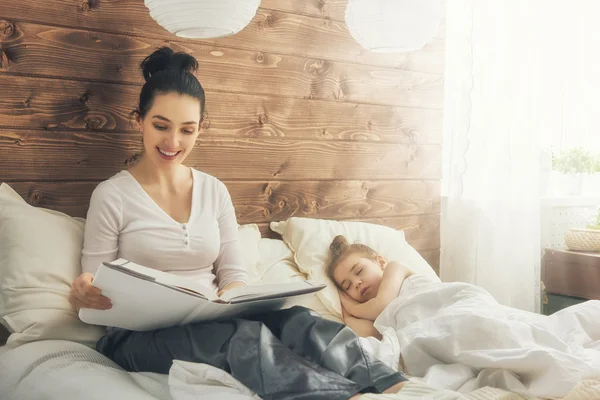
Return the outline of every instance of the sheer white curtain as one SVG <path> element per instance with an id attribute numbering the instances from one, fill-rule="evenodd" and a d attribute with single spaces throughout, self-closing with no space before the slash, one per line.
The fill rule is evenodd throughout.
<path id="1" fill-rule="evenodd" d="M 484 287 L 503 304 L 531 311 L 539 310 L 540 254 L 540 195 L 545 177 L 541 172 L 549 161 L 542 152 L 549 142 L 562 135 L 565 122 L 581 121 L 573 114 L 565 115 L 565 110 L 581 110 L 576 102 L 585 100 L 567 89 L 584 86 L 578 74 L 587 67 L 582 46 L 591 46 L 590 31 L 597 7 L 592 1 L 490 0 L 448 0 L 446 45 L 447 53 L 444 149 L 444 186 L 446 196 L 442 213 L 442 237 L 441 278 L 446 281 L 466 281 Z"/>

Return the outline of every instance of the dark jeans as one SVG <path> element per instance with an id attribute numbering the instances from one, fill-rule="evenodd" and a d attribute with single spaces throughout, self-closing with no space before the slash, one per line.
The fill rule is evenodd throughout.
<path id="1" fill-rule="evenodd" d="M 301 306 L 288 309 L 258 314 L 244 319 L 192 324 L 145 332 L 135 332 L 113 327 L 97 342 L 97 350 L 128 371 L 168 373 L 174 359 L 208 364 L 226 371 L 266 400 L 284 399 L 289 400 L 346 400 L 358 393 L 378 393 L 406 379 L 401 373 L 395 372 L 363 349 L 358 338 L 351 329 L 342 324 L 324 319 L 312 311 Z"/>

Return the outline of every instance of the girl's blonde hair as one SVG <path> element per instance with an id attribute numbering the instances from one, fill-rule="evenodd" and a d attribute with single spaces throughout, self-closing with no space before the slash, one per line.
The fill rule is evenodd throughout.
<path id="1" fill-rule="evenodd" d="M 334 278 L 334 272 L 339 263 L 351 254 L 360 253 L 366 257 L 376 262 L 378 254 L 375 250 L 368 246 L 360 243 L 356 243 L 350 244 L 344 235 L 338 235 L 333 240 L 329 247 L 329 257 L 327 265 L 327 276 L 338 285 Z"/>

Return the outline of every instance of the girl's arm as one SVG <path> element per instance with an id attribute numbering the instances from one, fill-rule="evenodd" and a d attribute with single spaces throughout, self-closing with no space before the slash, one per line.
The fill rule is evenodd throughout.
<path id="1" fill-rule="evenodd" d="M 374 337 L 380 340 L 382 339 L 382 335 L 375 328 L 373 322 L 369 320 L 356 318 L 349 314 L 342 308 L 343 322 L 359 336 L 362 337 Z"/>
<path id="2" fill-rule="evenodd" d="M 381 283 L 376 297 L 364 303 L 360 303 L 355 301 L 348 302 L 346 309 L 351 315 L 357 318 L 373 321 L 378 317 L 388 304 L 396 298 L 405 279 L 413 273 L 402 264 L 395 262 L 391 262 L 386 265 Z M 344 296 L 348 297 L 344 292 Z"/>

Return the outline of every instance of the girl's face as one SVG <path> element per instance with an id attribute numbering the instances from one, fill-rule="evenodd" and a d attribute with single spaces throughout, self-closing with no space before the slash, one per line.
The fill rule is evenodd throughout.
<path id="1" fill-rule="evenodd" d="M 144 146 L 144 155 L 155 165 L 160 168 L 169 168 L 181 164 L 193 149 L 200 130 L 200 104 L 198 100 L 192 97 L 176 93 L 156 94 L 152 106 L 143 118 L 137 120 L 140 123 Z"/>
<path id="2" fill-rule="evenodd" d="M 381 283 L 386 262 L 382 257 L 378 255 L 375 261 L 366 257 L 364 253 L 358 252 L 353 252 L 343 258 L 336 266 L 333 274 L 336 282 L 342 290 L 343 290 L 353 299 L 359 302 L 363 303 L 374 298 L 377 294 Z"/>

